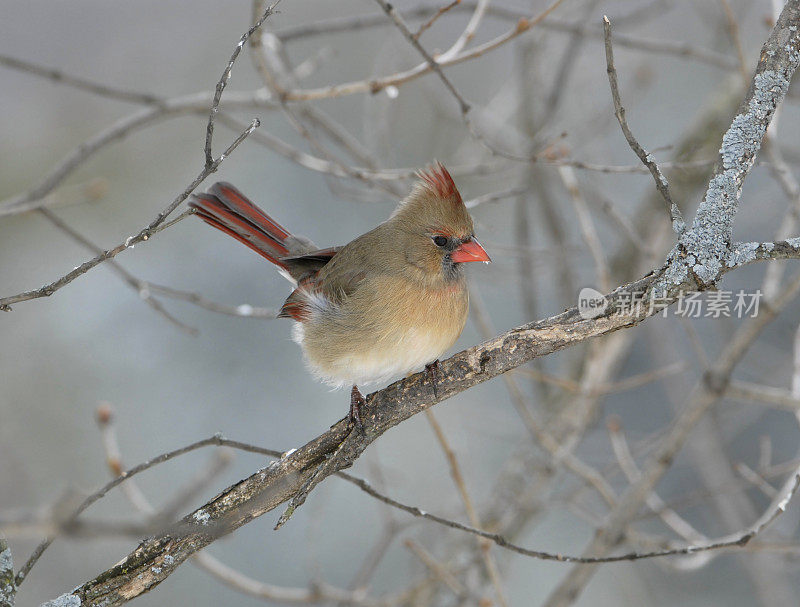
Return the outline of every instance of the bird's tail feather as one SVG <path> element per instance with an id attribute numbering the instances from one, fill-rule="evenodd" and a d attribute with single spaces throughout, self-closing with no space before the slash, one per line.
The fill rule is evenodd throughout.
<path id="1" fill-rule="evenodd" d="M 218 182 L 213 185 L 207 193 L 195 194 L 189 206 L 195 209 L 197 215 L 210 225 L 226 233 L 241 242 L 284 270 L 288 267 L 281 259 L 293 254 L 292 235 L 254 204 L 235 187 L 225 182 Z"/>

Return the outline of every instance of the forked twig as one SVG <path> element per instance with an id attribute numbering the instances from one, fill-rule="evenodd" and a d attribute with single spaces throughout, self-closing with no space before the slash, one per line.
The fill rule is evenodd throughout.
<path id="1" fill-rule="evenodd" d="M 267 8 L 259 20 L 246 32 L 241 37 L 222 75 L 217 83 L 209 114 L 206 131 L 206 136 L 204 149 L 205 157 L 205 168 L 210 171 L 214 163 L 211 147 L 214 128 L 214 123 L 218 112 L 222 94 L 231 76 L 233 66 L 237 59 L 246 41 L 255 31 L 259 29 L 269 16 L 273 14 L 275 6 L 281 1 L 277 0 Z"/>

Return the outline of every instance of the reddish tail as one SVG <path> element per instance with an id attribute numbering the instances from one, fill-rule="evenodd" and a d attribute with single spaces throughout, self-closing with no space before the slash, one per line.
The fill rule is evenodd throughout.
<path id="1" fill-rule="evenodd" d="M 285 242 L 291 235 L 282 227 L 254 204 L 230 183 L 218 182 L 211 187 L 208 192 L 194 195 L 189 205 L 196 210 L 197 215 L 210 225 L 230 235 L 283 269 L 287 269 L 287 265 L 280 259 L 292 255 Z"/>

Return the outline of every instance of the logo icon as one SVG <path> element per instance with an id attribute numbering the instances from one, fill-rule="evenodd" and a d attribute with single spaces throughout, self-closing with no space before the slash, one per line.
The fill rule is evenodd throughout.
<path id="1" fill-rule="evenodd" d="M 605 311 L 608 306 L 608 301 L 602 293 L 590 287 L 584 287 L 579 293 L 577 309 L 580 315 L 583 319 L 588 320 L 601 316 Z"/>

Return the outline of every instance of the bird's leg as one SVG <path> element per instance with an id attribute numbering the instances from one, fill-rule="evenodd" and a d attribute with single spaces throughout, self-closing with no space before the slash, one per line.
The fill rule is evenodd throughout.
<path id="1" fill-rule="evenodd" d="M 438 359 L 430 363 L 425 366 L 425 370 L 429 380 L 431 381 L 434 395 L 435 398 L 438 398 L 437 384 L 439 376 L 439 361 Z"/>
<path id="2" fill-rule="evenodd" d="M 354 427 L 363 432 L 363 423 L 361 417 L 361 409 L 366 404 L 366 400 L 359 390 L 357 385 L 353 385 L 351 391 L 351 397 L 349 413 L 349 424 L 352 429 Z"/>

